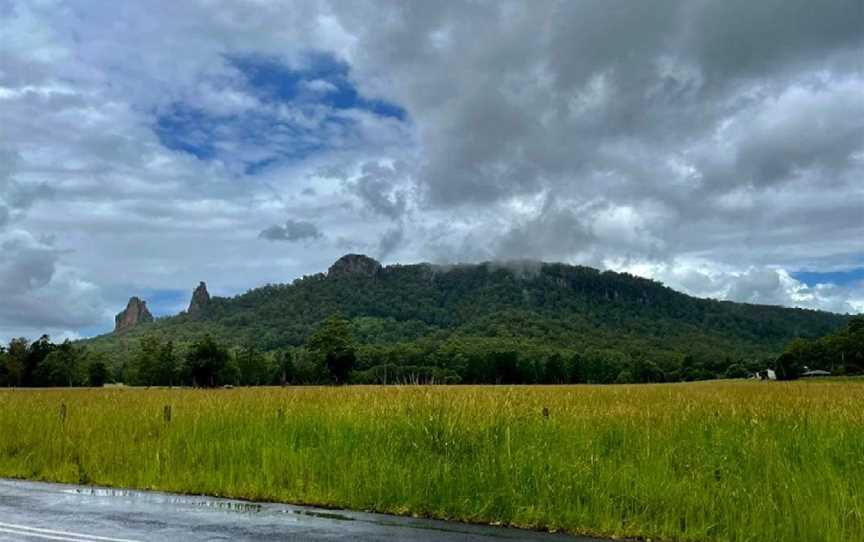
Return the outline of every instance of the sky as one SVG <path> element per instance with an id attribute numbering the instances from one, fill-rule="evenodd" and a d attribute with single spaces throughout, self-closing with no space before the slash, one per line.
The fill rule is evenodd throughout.
<path id="1" fill-rule="evenodd" d="M 0 341 L 14 336 L 76 338 L 107 332 L 130 296 L 142 296 L 156 316 L 184 310 L 195 286 L 203 279 L 213 294 L 225 296 L 323 271 L 344 253 L 363 253 L 388 263 L 542 260 L 587 265 L 646 276 L 696 296 L 855 313 L 864 311 L 864 2 L 857 0 L 506 1 L 426 2 L 215 0 L 124 2 L 93 0 L 0 0 Z"/>

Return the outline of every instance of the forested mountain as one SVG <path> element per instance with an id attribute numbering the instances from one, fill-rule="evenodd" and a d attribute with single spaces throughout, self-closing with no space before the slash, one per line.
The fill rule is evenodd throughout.
<path id="1" fill-rule="evenodd" d="M 701 299 L 679 293 L 653 280 L 580 266 L 532 262 L 445 266 L 427 264 L 382 266 L 366 256 L 346 255 L 324 273 L 299 278 L 291 284 L 266 285 L 232 298 L 198 298 L 193 312 L 137 324 L 130 329 L 84 341 L 89 351 L 104 354 L 117 371 L 131 360 L 145 336 L 173 342 L 179 350 L 207 334 L 223 344 L 267 353 L 300 348 L 323 320 L 335 314 L 346 320 L 357 351 L 357 370 L 367 372 L 366 379 L 375 382 L 376 368 L 418 367 L 447 369 L 455 381 L 536 381 L 565 379 L 548 375 L 562 365 L 571 367 L 583 360 L 582 381 L 697 379 L 744 373 L 770 364 L 794 338 L 818 338 L 843 327 L 850 317 L 825 312 Z"/>

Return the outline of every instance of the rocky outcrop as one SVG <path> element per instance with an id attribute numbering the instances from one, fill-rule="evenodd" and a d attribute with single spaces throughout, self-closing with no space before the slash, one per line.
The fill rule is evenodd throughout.
<path id="1" fill-rule="evenodd" d="M 211 298 L 206 286 L 206 283 L 202 281 L 198 285 L 193 292 L 187 312 L 191 316 L 196 317 L 201 315 L 210 302 Z"/>
<path id="2" fill-rule="evenodd" d="M 338 259 L 328 270 L 327 277 L 354 276 L 358 276 L 373 277 L 378 274 L 382 267 L 380 263 L 374 259 L 364 255 L 356 254 L 348 254 Z"/>
<path id="3" fill-rule="evenodd" d="M 152 322 L 154 318 L 146 306 L 146 302 L 137 297 L 131 297 L 127 305 L 126 309 L 117 314 L 115 318 L 115 333 L 121 332 L 129 329 L 143 322 Z"/>

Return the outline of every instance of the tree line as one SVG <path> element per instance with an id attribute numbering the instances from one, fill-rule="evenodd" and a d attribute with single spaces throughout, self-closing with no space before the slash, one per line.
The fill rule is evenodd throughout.
<path id="1" fill-rule="evenodd" d="M 856 375 L 864 373 L 864 316 L 857 316 L 852 318 L 844 329 L 814 340 L 797 339 L 791 342 L 784 352 L 776 359 L 775 368 L 780 378 L 793 379 L 808 371 L 815 370 L 827 371 L 834 375 Z"/>
<path id="2" fill-rule="evenodd" d="M 110 379 L 109 371 L 104 354 L 94 353 L 67 340 L 60 344 L 53 344 L 46 334 L 32 342 L 24 338 L 13 338 L 6 347 L 0 346 L 0 386 L 37 387 L 68 386 L 101 386 Z"/>
<path id="3" fill-rule="evenodd" d="M 61 386 L 100 386 L 110 381 L 140 386 L 184 386 L 207 387 L 237 385 L 438 383 L 491 384 L 651 383 L 749 377 L 766 368 L 773 368 L 781 379 L 795 379 L 807 370 L 822 369 L 837 375 L 864 374 L 864 316 L 851 318 L 846 328 L 816 340 L 794 339 L 779 357 L 742 359 L 722 358 L 697 358 L 691 355 L 650 357 L 607 348 L 591 348 L 575 351 L 514 338 L 459 336 L 440 341 L 418 340 L 383 344 L 358 342 L 351 321 L 333 315 L 319 324 L 302 345 L 263 353 L 252 340 L 238 347 L 229 347 L 207 333 L 190 344 L 179 345 L 152 334 L 142 337 L 127 363 L 111 367 L 105 355 L 69 341 L 54 345 L 46 335 L 33 342 L 18 337 L 0 349 L 0 386 L 38 387 Z"/>
<path id="4" fill-rule="evenodd" d="M 592 348 L 576 351 L 515 339 L 496 337 L 451 337 L 444 341 L 410 341 L 388 344 L 367 344 L 357 341 L 350 321 L 335 315 L 322 321 L 302 346 L 263 352 L 251 340 L 238 347 L 229 347 L 208 333 L 188 344 L 179 344 L 151 335 L 142 336 L 126 364 L 110 367 L 104 356 L 68 341 L 55 346 L 46 335 L 31 343 L 23 339 L 13 339 L 6 348 L 0 348 L 0 386 L 99 386 L 109 381 L 139 386 L 185 386 L 208 387 L 236 385 L 439 383 L 444 384 L 499 384 L 642 383 L 704 380 L 718 378 L 744 378 L 775 364 L 779 360 L 725 358 L 707 361 L 688 355 L 663 357 L 655 359 L 607 348 Z"/>

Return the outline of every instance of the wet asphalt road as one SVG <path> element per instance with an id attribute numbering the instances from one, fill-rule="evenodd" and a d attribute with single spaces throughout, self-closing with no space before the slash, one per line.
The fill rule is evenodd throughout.
<path id="1" fill-rule="evenodd" d="M 247 502 L 225 499 L 29 482 L 0 479 L 0 542 L 53 540 L 83 542 L 183 541 L 238 540 L 319 541 L 325 540 L 434 542 L 443 541 L 487 542 L 513 540 L 540 541 L 567 540 L 573 542 L 602 542 L 597 540 L 500 528 L 354 512 L 325 510 L 308 507 Z"/>

